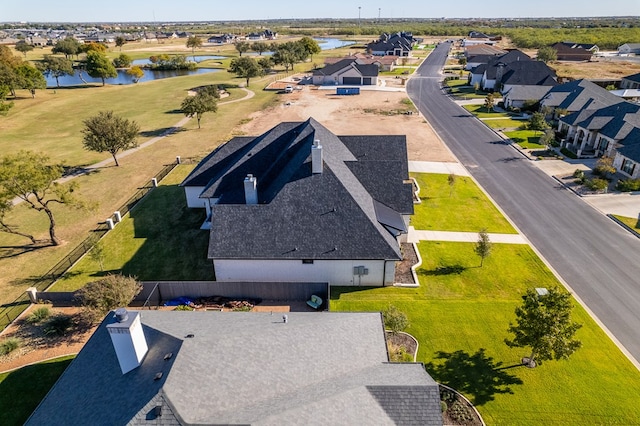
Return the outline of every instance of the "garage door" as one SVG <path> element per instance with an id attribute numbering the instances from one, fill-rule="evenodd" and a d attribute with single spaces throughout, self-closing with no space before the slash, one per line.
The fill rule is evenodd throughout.
<path id="1" fill-rule="evenodd" d="M 372 80 L 369 76 L 369 78 L 363 78 L 363 83 L 361 84 L 366 85 L 370 85 L 372 84 Z"/>
<path id="2" fill-rule="evenodd" d="M 352 85 L 360 85 L 361 83 L 361 78 L 357 77 L 344 77 L 343 82 L 343 84 Z"/>

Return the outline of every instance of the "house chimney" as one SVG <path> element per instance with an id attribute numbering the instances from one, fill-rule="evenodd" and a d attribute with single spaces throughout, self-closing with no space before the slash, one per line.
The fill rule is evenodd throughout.
<path id="1" fill-rule="evenodd" d="M 318 174 L 322 173 L 323 169 L 323 148 L 319 140 L 315 140 L 311 149 L 312 163 L 312 174 Z"/>
<path id="2" fill-rule="evenodd" d="M 258 204 L 257 183 L 257 179 L 252 174 L 248 174 L 244 181 L 244 186 L 245 200 L 246 204 Z"/>
<path id="3" fill-rule="evenodd" d="M 142 361 L 148 350 L 148 349 L 141 322 L 139 312 L 129 312 L 124 308 L 118 308 L 115 312 L 116 323 L 107 325 L 107 329 L 110 335 L 118 360 L 122 373 L 125 374 L 141 365 Z"/>

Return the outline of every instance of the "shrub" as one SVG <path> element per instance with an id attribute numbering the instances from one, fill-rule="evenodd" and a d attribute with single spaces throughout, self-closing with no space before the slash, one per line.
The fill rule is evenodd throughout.
<path id="1" fill-rule="evenodd" d="M 619 180 L 616 185 L 616 189 L 623 192 L 638 191 L 640 191 L 640 179 L 622 179 L 624 180 Z"/>
<path id="2" fill-rule="evenodd" d="M 409 324 L 407 316 L 402 312 L 398 308 L 391 304 L 389 304 L 387 308 L 382 312 L 384 321 L 385 328 L 389 330 L 395 334 L 407 328 Z"/>
<path id="3" fill-rule="evenodd" d="M 109 275 L 102 279 L 89 283 L 84 287 L 78 291 L 77 298 L 85 308 L 90 317 L 96 320 L 103 318 L 109 311 L 121 307 L 126 307 L 142 289 L 141 285 L 135 278 L 118 275 Z"/>
<path id="4" fill-rule="evenodd" d="M 579 179 L 583 179 L 585 174 L 584 171 L 585 170 L 577 169 L 573 172 L 573 177 Z"/>
<path id="5" fill-rule="evenodd" d="M 565 156 L 572 159 L 577 159 L 577 155 L 565 147 L 561 148 L 561 153 Z"/>
<path id="6" fill-rule="evenodd" d="M 21 346 L 21 342 L 20 339 L 13 337 L 9 337 L 1 342 L 0 345 L 0 356 L 2 355 L 6 355 L 12 352 L 17 349 Z"/>
<path id="7" fill-rule="evenodd" d="M 593 179 L 588 179 L 584 181 L 584 185 L 590 190 L 595 191 L 600 191 L 605 190 L 608 186 L 609 182 L 607 180 L 598 178 L 591 178 Z"/>
<path id="8" fill-rule="evenodd" d="M 444 401 L 440 401 L 441 411 L 442 412 L 444 413 L 447 409 L 448 407 L 447 408 L 447 403 Z"/>
<path id="9" fill-rule="evenodd" d="M 193 307 L 186 305 L 179 305 L 173 310 L 178 311 L 193 311 L 194 309 Z"/>
<path id="10" fill-rule="evenodd" d="M 27 317 L 27 322 L 32 324 L 36 324 L 46 319 L 51 315 L 51 310 L 47 307 L 40 307 L 36 309 Z"/>
<path id="11" fill-rule="evenodd" d="M 616 169 L 613 165 L 613 158 L 604 156 L 597 161 L 595 168 L 594 166 L 593 174 L 598 176 L 607 177 L 616 173 Z"/>
<path id="12" fill-rule="evenodd" d="M 388 341 L 387 348 L 388 346 L 389 357 L 391 362 L 413 362 L 414 358 L 412 354 L 408 353 L 406 348 L 402 345 L 398 346 Z"/>
<path id="13" fill-rule="evenodd" d="M 66 333 L 72 325 L 72 321 L 71 316 L 63 314 L 56 314 L 58 315 L 51 316 L 45 324 L 43 328 L 45 335 L 50 336 L 62 336 L 66 334 Z"/>

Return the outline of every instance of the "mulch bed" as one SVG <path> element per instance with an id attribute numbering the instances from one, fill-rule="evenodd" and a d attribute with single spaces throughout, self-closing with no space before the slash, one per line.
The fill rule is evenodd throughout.
<path id="1" fill-rule="evenodd" d="M 403 254 L 403 260 L 396 263 L 394 283 L 411 284 L 416 284 L 410 268 L 418 262 L 418 257 L 415 251 L 413 244 L 409 243 L 401 243 L 401 250 Z"/>
<path id="2" fill-rule="evenodd" d="M 404 347 L 407 353 L 412 354 L 415 360 L 415 357 L 418 349 L 416 341 L 412 337 L 405 333 L 399 333 L 395 334 L 387 330 L 386 335 L 386 340 L 393 345 L 399 347 Z"/>

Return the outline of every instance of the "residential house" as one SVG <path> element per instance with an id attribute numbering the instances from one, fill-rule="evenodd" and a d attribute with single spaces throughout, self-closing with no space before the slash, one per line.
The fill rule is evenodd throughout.
<path id="1" fill-rule="evenodd" d="M 307 282 L 328 282 L 334 285 L 357 285 L 380 286 L 393 284 L 396 262 L 402 259 L 400 243 L 405 241 L 409 218 L 413 212 L 412 185 L 409 180 L 405 136 L 337 136 L 310 117 L 308 121 L 282 123 L 258 137 L 235 137 L 217 149 L 204 159 L 182 183 L 189 208 L 206 208 L 207 218 L 203 228 L 210 228 L 208 256 L 212 261 L 217 281 Z"/>
<path id="2" fill-rule="evenodd" d="M 469 74 L 469 84 L 473 86 L 477 83 L 482 88 L 486 87 L 484 83 L 487 78 L 493 78 L 491 85 L 491 90 L 494 87 L 495 81 L 496 68 L 498 64 L 506 64 L 515 61 L 530 61 L 531 59 L 529 56 L 518 50 L 513 50 L 501 55 L 491 57 L 486 63 L 482 63 L 476 67 L 472 68 Z"/>
<path id="3" fill-rule="evenodd" d="M 640 73 L 635 74 L 624 77 L 622 77 L 620 84 L 620 89 L 640 89 Z"/>
<path id="4" fill-rule="evenodd" d="M 392 34 L 383 33 L 377 41 L 372 42 L 367 45 L 367 52 L 376 56 L 393 56 L 406 57 L 411 56 L 413 46 L 417 44 L 419 40 L 413 37 L 412 33 L 406 32 L 401 32 Z"/>
<path id="5" fill-rule="evenodd" d="M 109 425 L 201 425 L 222 424 L 305 425 L 310 424 L 353 425 L 357 424 L 442 426 L 438 386 L 421 363 L 389 363 L 381 313 L 292 312 L 283 314 L 252 312 L 127 311 L 121 308 L 105 319 L 26 422 L 27 425 L 63 424 L 76 425 L 100 424 Z"/>
<path id="6" fill-rule="evenodd" d="M 235 42 L 237 38 L 237 36 L 230 34 L 226 33 L 226 34 L 219 35 L 215 35 L 208 38 L 207 42 L 209 43 L 220 44 L 229 44 Z"/>
<path id="7" fill-rule="evenodd" d="M 527 85 L 520 86 L 514 85 L 514 86 L 503 92 L 503 100 L 505 108 L 523 108 L 526 104 L 539 102 L 549 91 L 549 86 Z"/>
<path id="8" fill-rule="evenodd" d="M 379 67 L 375 64 L 362 64 L 359 59 L 353 58 L 345 58 L 335 63 L 327 65 L 321 69 L 313 71 L 312 83 L 316 85 L 372 85 L 376 86 L 378 82 Z"/>
<path id="9" fill-rule="evenodd" d="M 640 43 L 627 43 L 618 47 L 618 54 L 621 55 L 635 55 L 640 54 Z"/>
<path id="10" fill-rule="evenodd" d="M 261 32 L 255 32 L 249 33 L 246 37 L 246 39 L 253 41 L 266 40 L 275 40 L 277 37 L 277 33 L 267 29 Z"/>
<path id="11" fill-rule="evenodd" d="M 476 31 L 471 31 L 467 37 L 462 40 L 461 47 L 467 47 L 477 45 L 494 45 L 501 40 L 501 36 L 492 36 Z"/>
<path id="12" fill-rule="evenodd" d="M 557 53 L 557 59 L 561 61 L 590 61 L 593 55 L 593 51 L 587 49 L 576 43 L 564 42 L 558 42 L 551 46 Z M 595 46 L 594 44 L 589 46 Z"/>
<path id="13" fill-rule="evenodd" d="M 332 65 L 344 59 L 353 59 L 357 63 L 363 65 L 370 65 L 372 64 L 377 65 L 380 71 L 392 71 L 394 67 L 399 65 L 399 57 L 395 56 L 374 56 L 370 54 L 357 53 L 344 57 L 325 58 L 325 65 Z"/>
<path id="14" fill-rule="evenodd" d="M 615 157 L 617 152 L 620 148 L 637 144 L 637 133 L 640 126 L 640 105 L 623 101 L 612 105 L 595 109 L 584 109 L 559 118 L 558 131 L 566 136 L 562 146 L 574 151 L 578 157 L 598 157 L 604 155 Z"/>
<path id="15" fill-rule="evenodd" d="M 611 93 L 605 89 L 586 79 L 579 79 L 552 87 L 540 101 L 541 107 L 547 108 L 551 110 L 556 119 L 559 116 L 558 111 L 564 114 L 572 113 L 587 109 L 597 109 L 620 103 L 620 98 Z"/>
<path id="16" fill-rule="evenodd" d="M 496 47 L 491 45 L 481 44 L 471 45 L 465 47 L 464 51 L 465 57 L 470 58 L 477 55 L 481 55 L 498 56 L 507 53 L 507 51 Z"/>

